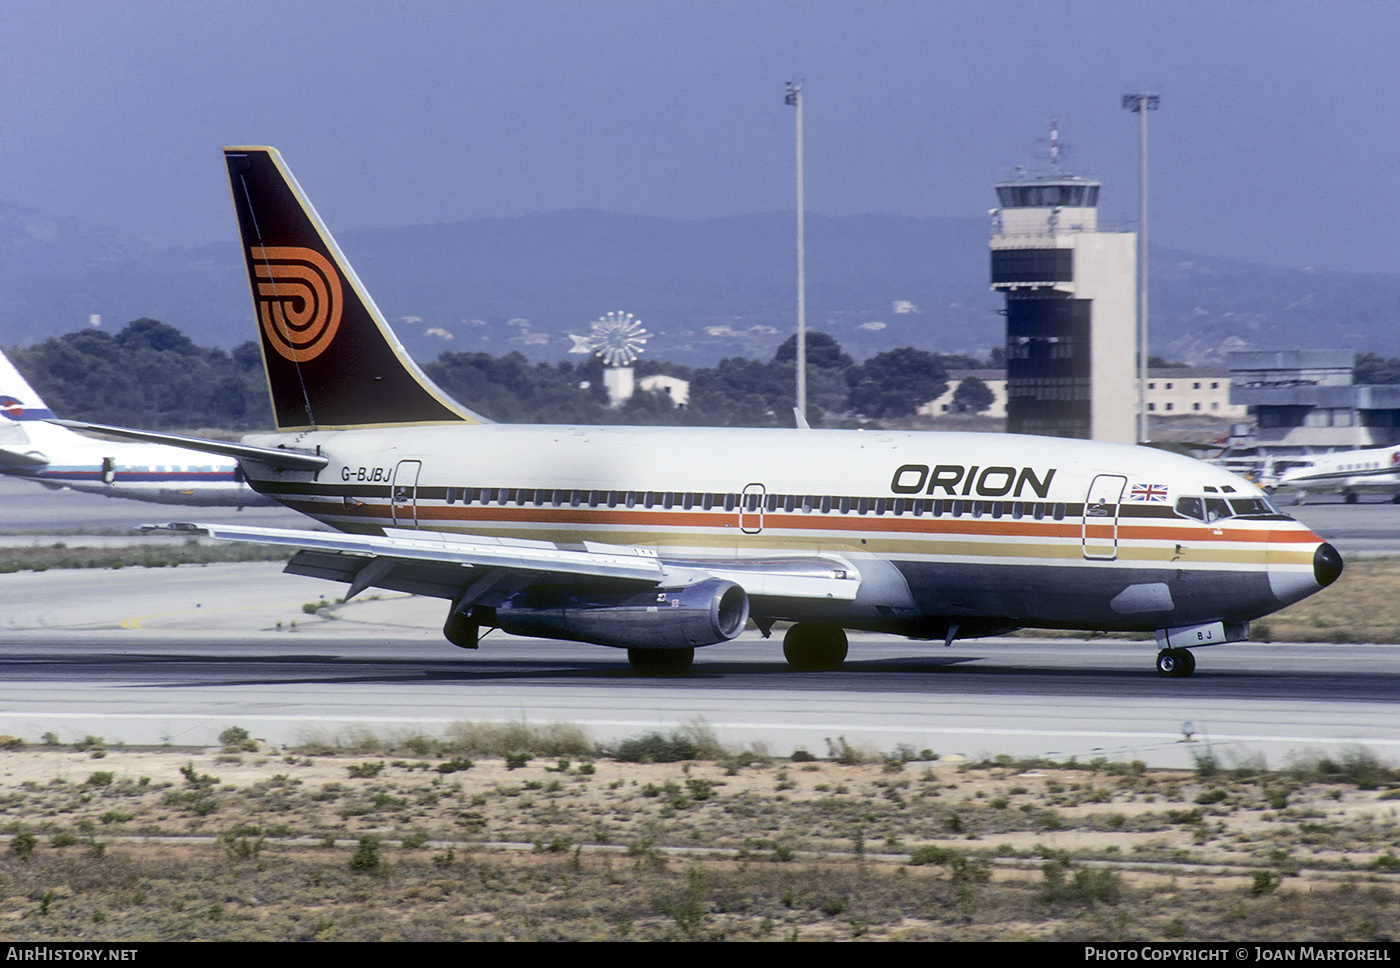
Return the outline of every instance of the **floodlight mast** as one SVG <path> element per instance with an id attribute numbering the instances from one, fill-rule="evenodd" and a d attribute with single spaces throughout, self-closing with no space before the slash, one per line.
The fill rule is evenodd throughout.
<path id="1" fill-rule="evenodd" d="M 785 104 L 795 107 L 796 203 L 797 300 L 796 383 L 796 407 L 799 418 L 799 426 L 805 426 L 807 411 L 806 376 L 805 271 L 804 230 L 803 145 L 803 115 L 801 82 L 794 80 L 786 83 Z"/>
<path id="2" fill-rule="evenodd" d="M 1142 444 L 1148 442 L 1148 422 L 1145 394 L 1147 382 L 1148 336 L 1147 214 L 1147 111 L 1158 110 L 1160 98 L 1156 93 L 1123 94 L 1122 108 L 1139 114 L 1139 222 L 1137 271 L 1138 291 L 1138 321 L 1139 363 L 1138 386 L 1139 422 L 1138 442 Z"/>

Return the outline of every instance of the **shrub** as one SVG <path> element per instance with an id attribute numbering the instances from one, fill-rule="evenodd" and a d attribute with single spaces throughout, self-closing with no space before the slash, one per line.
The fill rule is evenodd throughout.
<path id="1" fill-rule="evenodd" d="M 910 866 L 934 864 L 947 866 L 955 883 L 984 882 L 990 878 L 990 871 L 986 866 L 969 860 L 964 854 L 959 851 L 934 845 L 924 845 L 914 849 L 911 853 Z"/>
<path id="2" fill-rule="evenodd" d="M 380 845 L 378 839 L 371 836 L 361 836 L 357 848 L 349 863 L 350 870 L 372 873 L 378 873 L 381 869 L 383 862 L 380 855 Z"/>
<path id="3" fill-rule="evenodd" d="M 30 831 L 21 831 L 13 836 L 10 843 L 10 850 L 22 859 L 29 859 L 37 845 L 37 837 Z"/>
<path id="4" fill-rule="evenodd" d="M 206 774 L 198 773 L 191 762 L 180 768 L 180 772 L 188 785 L 198 788 L 215 786 L 220 782 L 219 778 Z"/>
<path id="5" fill-rule="evenodd" d="M 1074 896 L 1085 903 L 1118 903 L 1121 898 L 1121 878 L 1117 872 L 1105 868 L 1093 869 L 1087 868 L 1077 870 L 1074 875 L 1071 889 Z"/>
<path id="6" fill-rule="evenodd" d="M 257 741 L 252 739 L 247 730 L 241 727 L 231 726 L 222 731 L 219 735 L 218 739 L 225 752 L 252 752 L 257 750 L 259 745 Z"/>
<path id="7" fill-rule="evenodd" d="M 614 758 L 622 762 L 653 763 L 667 763 L 699 759 L 699 748 L 690 738 L 678 733 L 673 733 L 668 736 L 658 732 L 653 732 L 637 737 L 626 739 L 621 742 L 614 753 Z"/>

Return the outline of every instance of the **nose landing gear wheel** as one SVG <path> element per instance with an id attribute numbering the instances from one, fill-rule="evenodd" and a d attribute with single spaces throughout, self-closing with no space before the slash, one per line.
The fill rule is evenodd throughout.
<path id="1" fill-rule="evenodd" d="M 1189 676 L 1195 671 L 1195 660 L 1193 654 L 1187 649 L 1167 649 L 1159 653 L 1156 664 L 1158 674 L 1165 677 L 1184 677 Z"/>

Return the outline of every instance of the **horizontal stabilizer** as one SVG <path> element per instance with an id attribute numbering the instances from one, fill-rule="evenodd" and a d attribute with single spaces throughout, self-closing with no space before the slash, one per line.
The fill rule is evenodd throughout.
<path id="1" fill-rule="evenodd" d="M 121 438 L 180 447 L 190 450 L 243 460 L 257 461 L 279 469 L 314 471 L 325 467 L 330 462 L 324 456 L 304 452 L 252 446 L 234 442 L 216 441 L 181 435 L 139 430 L 71 420 L 55 420 L 51 423 L 71 429 L 92 432 Z"/>
<path id="2" fill-rule="evenodd" d="M 0 448 L 0 466 L 18 469 L 35 469 L 47 466 L 50 460 L 40 451 L 19 451 L 7 448 Z"/>

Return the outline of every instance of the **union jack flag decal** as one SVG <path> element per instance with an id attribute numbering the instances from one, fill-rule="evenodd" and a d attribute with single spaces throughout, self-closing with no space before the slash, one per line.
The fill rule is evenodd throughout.
<path id="1" fill-rule="evenodd" d="M 1128 500 L 1143 502 L 1163 502 L 1167 500 L 1168 489 L 1166 485 L 1158 484 L 1133 484 Z"/>

